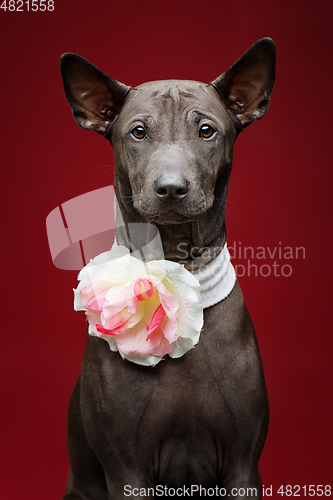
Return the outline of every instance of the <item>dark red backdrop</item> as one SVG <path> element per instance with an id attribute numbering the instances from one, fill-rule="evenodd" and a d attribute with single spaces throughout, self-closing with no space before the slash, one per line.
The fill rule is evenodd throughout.
<path id="1" fill-rule="evenodd" d="M 278 54 L 277 79 L 268 116 L 247 129 L 237 140 L 227 215 L 229 245 L 276 247 L 305 247 L 305 259 L 252 261 L 255 265 L 289 264 L 293 268 L 291 277 L 242 277 L 240 282 L 256 328 L 265 370 L 271 405 L 271 425 L 261 464 L 264 484 L 276 490 L 280 485 L 328 485 L 332 477 L 332 400 L 331 323 L 330 319 L 332 267 L 331 260 L 332 235 L 331 208 L 332 170 L 329 132 L 332 114 L 329 110 L 332 75 L 330 47 L 332 43 L 332 2 L 326 1 L 261 0 L 229 2 L 221 1 L 114 1 L 55 0 L 55 12 L 12 12 L 0 10 L 1 53 L 2 223 L 2 295 L 1 380 L 2 384 L 1 497 L 7 500 L 58 500 L 64 492 L 68 464 L 66 448 L 66 412 L 71 391 L 79 371 L 85 342 L 86 328 L 84 315 L 73 312 L 72 288 L 76 286 L 76 273 L 56 269 L 51 262 L 45 228 L 45 218 L 52 209 L 75 196 L 111 184 L 114 162 L 110 145 L 96 134 L 82 131 L 75 124 L 63 94 L 58 65 L 59 56 L 68 50 L 82 55 L 119 80 L 132 85 L 148 80 L 168 78 L 191 79 L 209 82 L 223 71 L 260 37 L 269 36 L 275 40 Z"/>

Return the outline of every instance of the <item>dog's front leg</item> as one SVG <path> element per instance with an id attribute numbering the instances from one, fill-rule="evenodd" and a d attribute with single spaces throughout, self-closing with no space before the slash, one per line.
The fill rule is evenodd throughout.
<path id="1" fill-rule="evenodd" d="M 82 420 L 80 404 L 80 378 L 79 378 L 72 395 L 68 415 L 68 444 L 70 460 L 70 468 L 65 496 L 63 500 L 108 500 L 107 488 L 104 471 L 101 465 L 89 444 L 87 440 Z"/>
<path id="2" fill-rule="evenodd" d="M 262 484 L 261 477 L 257 468 L 258 467 L 253 468 L 244 466 L 240 466 L 234 471 L 228 471 L 227 477 L 224 479 L 221 491 L 221 495 L 224 497 L 230 497 L 236 500 L 246 499 L 261 500 L 262 496 Z"/>
<path id="3" fill-rule="evenodd" d="M 119 478 L 119 475 L 116 479 L 113 474 L 112 478 L 107 475 L 107 482 L 109 491 L 108 496 L 108 500 L 138 500 L 138 498 L 147 498 L 150 500 L 154 500 L 155 496 L 155 488 L 152 484 L 148 484 L 146 478 L 141 478 L 137 482 L 131 473 L 130 475 L 132 479 L 128 479 L 128 474 L 126 478 L 125 477 Z M 97 496 L 95 500 L 100 500 Z M 118 479 L 121 484 L 117 483 Z"/>

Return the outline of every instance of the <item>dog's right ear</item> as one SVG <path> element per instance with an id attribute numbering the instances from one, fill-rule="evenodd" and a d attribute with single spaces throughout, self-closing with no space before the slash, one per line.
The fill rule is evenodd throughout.
<path id="1" fill-rule="evenodd" d="M 60 63 L 61 72 L 66 98 L 73 110 L 74 118 L 81 127 L 87 130 L 93 130 L 100 134 L 105 134 L 109 126 L 114 120 L 119 113 L 125 97 L 131 88 L 118 82 L 102 72 L 88 61 L 80 56 L 70 53 L 66 53 L 61 56 Z"/>

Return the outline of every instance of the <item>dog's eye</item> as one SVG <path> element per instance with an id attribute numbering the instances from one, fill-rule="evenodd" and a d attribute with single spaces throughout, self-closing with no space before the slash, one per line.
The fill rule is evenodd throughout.
<path id="1" fill-rule="evenodd" d="M 131 130 L 131 135 L 137 139 L 144 139 L 146 136 L 146 132 L 143 126 L 137 126 Z"/>
<path id="2" fill-rule="evenodd" d="M 203 124 L 205 125 L 202 125 L 199 132 L 199 136 L 205 139 L 207 139 L 211 137 L 215 134 L 216 130 L 211 126 L 207 124 Z"/>

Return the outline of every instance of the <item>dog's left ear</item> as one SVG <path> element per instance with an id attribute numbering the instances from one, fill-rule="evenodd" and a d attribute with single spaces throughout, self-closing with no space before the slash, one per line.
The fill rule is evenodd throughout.
<path id="1" fill-rule="evenodd" d="M 255 120 L 262 118 L 266 113 L 268 109 L 270 101 L 270 95 L 274 86 L 275 76 L 276 54 L 274 41 L 268 37 L 260 40 L 253 45 L 224 73 L 211 84 L 219 93 L 222 97 L 228 111 L 232 118 L 237 117 L 243 129 Z"/>
<path id="2" fill-rule="evenodd" d="M 109 126 L 119 113 L 125 97 L 131 88 L 118 82 L 105 74 L 87 60 L 73 53 L 66 53 L 61 56 L 60 65 L 65 93 L 68 102 L 72 108 L 74 117 L 78 124 L 83 128 L 87 130 L 93 130 L 100 134 L 105 134 Z"/>

